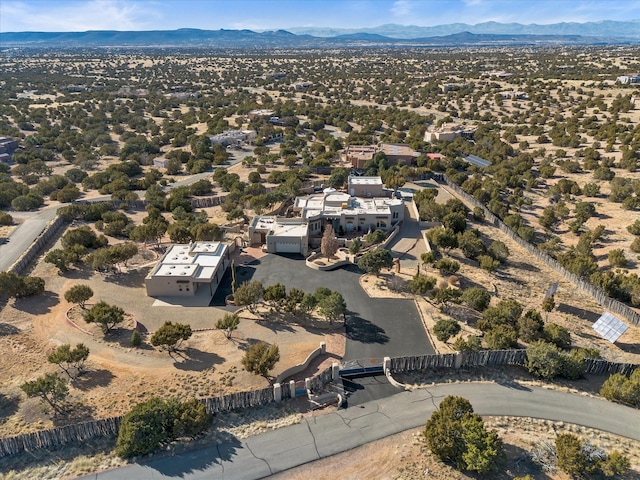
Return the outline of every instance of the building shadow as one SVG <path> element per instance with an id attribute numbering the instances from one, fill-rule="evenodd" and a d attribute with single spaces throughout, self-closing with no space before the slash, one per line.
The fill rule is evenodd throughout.
<path id="1" fill-rule="evenodd" d="M 233 293 L 232 286 L 232 269 L 227 269 L 218 286 L 213 297 L 210 302 L 209 306 L 219 307 L 229 311 L 234 311 L 239 308 L 235 306 L 226 304 L 226 298 Z M 236 287 L 240 286 L 243 282 L 249 281 L 253 278 L 256 272 L 256 266 L 259 264 L 260 260 L 255 260 L 255 261 L 245 265 L 236 266 L 235 270 L 236 274 Z"/>

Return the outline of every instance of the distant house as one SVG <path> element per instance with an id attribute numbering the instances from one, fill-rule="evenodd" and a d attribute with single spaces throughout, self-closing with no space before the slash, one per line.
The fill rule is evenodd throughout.
<path id="1" fill-rule="evenodd" d="M 247 116 L 250 122 L 257 118 L 262 117 L 271 117 L 274 115 L 275 111 L 271 109 L 254 109 L 256 110 L 251 110 L 247 115 Z"/>
<path id="2" fill-rule="evenodd" d="M 252 219 L 248 230 L 249 240 L 252 245 L 258 244 L 263 245 L 268 253 L 298 253 L 304 256 L 308 256 L 309 242 L 309 226 L 306 220 L 299 218 L 288 218 L 272 216 L 257 216 Z"/>
<path id="3" fill-rule="evenodd" d="M 476 130 L 475 126 L 452 125 L 450 126 L 445 124 L 438 128 L 426 131 L 424 137 L 424 142 L 445 141 L 449 142 L 459 137 L 468 138 L 473 138 Z"/>
<path id="4" fill-rule="evenodd" d="M 640 75 L 636 74 L 634 75 L 626 75 L 617 77 L 616 80 L 617 83 L 626 84 L 631 84 L 640 83 Z"/>
<path id="5" fill-rule="evenodd" d="M 200 289 L 205 289 L 208 295 L 213 296 L 224 274 L 230 263 L 228 246 L 220 242 L 195 242 L 187 244 L 177 244 L 170 247 L 158 263 L 145 278 L 146 294 L 151 297 L 174 296 L 194 296 Z"/>
<path id="6" fill-rule="evenodd" d="M 358 169 L 363 169 L 366 163 L 372 160 L 379 150 L 377 146 L 366 146 L 350 145 L 345 148 L 343 156 L 344 161 L 351 164 L 352 167 Z"/>
<path id="7" fill-rule="evenodd" d="M 8 137 L 0 137 L 0 162 L 9 163 L 13 154 L 19 145 L 18 141 Z"/>
<path id="8" fill-rule="evenodd" d="M 155 167 L 162 168 L 166 168 L 169 160 L 165 158 L 155 158 L 153 161 L 154 168 Z"/>
<path id="9" fill-rule="evenodd" d="M 504 99 L 527 99 L 527 95 L 526 93 L 522 91 L 518 91 L 510 90 L 511 91 L 506 91 L 500 92 L 501 97 Z"/>
<path id="10" fill-rule="evenodd" d="M 294 89 L 297 90 L 303 90 L 309 88 L 313 86 L 313 84 L 314 83 L 305 81 L 306 82 L 297 82 L 293 84 Z"/>
<path id="11" fill-rule="evenodd" d="M 416 159 L 419 155 L 419 153 L 410 148 L 408 144 L 382 143 L 380 146 L 380 150 L 385 154 L 388 161 L 392 164 L 399 164 L 410 165 L 415 164 Z"/>
<path id="12" fill-rule="evenodd" d="M 233 145 L 240 145 L 244 143 L 252 143 L 256 137 L 256 132 L 253 130 L 228 130 L 224 132 L 216 135 L 208 136 L 212 144 L 219 144 L 224 146 Z"/>

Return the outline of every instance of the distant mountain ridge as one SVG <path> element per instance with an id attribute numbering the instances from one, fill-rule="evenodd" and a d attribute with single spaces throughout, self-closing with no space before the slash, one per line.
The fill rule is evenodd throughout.
<path id="1" fill-rule="evenodd" d="M 541 25 L 537 24 L 530 24 L 485 22 L 472 25 L 463 23 L 459 23 L 424 27 L 426 26 L 387 24 L 369 28 L 334 28 L 296 27 L 288 28 L 287 31 L 297 34 L 305 34 L 320 37 L 333 37 L 347 34 L 364 33 L 380 35 L 392 38 L 403 39 L 411 39 L 438 36 L 443 36 L 465 32 L 477 34 L 526 35 L 572 35 L 619 38 L 621 37 L 640 38 L 640 19 L 626 21 L 613 21 L 609 20 L 582 23 L 568 22 Z"/>
<path id="2" fill-rule="evenodd" d="M 140 48 L 167 47 L 250 48 L 313 48 L 421 46 L 428 47 L 481 46 L 595 45 L 600 44 L 640 43 L 640 21 L 626 22 L 612 22 L 618 24 L 632 24 L 637 26 L 636 37 L 624 36 L 625 29 L 621 26 L 617 35 L 587 35 L 575 33 L 569 28 L 563 34 L 553 33 L 484 32 L 480 33 L 468 29 L 452 32 L 452 26 L 430 27 L 405 27 L 397 25 L 384 25 L 371 30 L 387 31 L 387 35 L 371 31 L 332 30 L 333 36 L 319 36 L 306 33 L 294 33 L 284 30 L 257 32 L 249 30 L 205 30 L 186 28 L 175 30 L 135 31 L 38 32 L 0 32 L 0 48 L 18 47 L 61 48 L 131 47 Z M 499 30 L 495 21 L 474 26 L 487 30 Z M 399 37 L 397 32 L 402 28 L 405 34 L 411 32 L 413 36 L 406 38 Z M 455 25 L 470 27 L 464 24 Z"/>

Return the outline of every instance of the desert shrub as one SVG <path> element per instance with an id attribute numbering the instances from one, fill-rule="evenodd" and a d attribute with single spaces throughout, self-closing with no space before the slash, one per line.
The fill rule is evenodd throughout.
<path id="1" fill-rule="evenodd" d="M 488 291 L 483 288 L 479 287 L 473 287 L 467 289 L 463 291 L 461 298 L 462 302 L 468 306 L 473 309 L 481 312 L 485 310 L 489 305 L 491 299 L 491 295 Z"/>
<path id="2" fill-rule="evenodd" d="M 450 319 L 442 319 L 437 321 L 433 329 L 435 335 L 437 339 L 443 342 L 447 342 L 450 338 L 454 336 L 460 332 L 461 328 L 460 324 L 456 320 Z"/>
<path id="3" fill-rule="evenodd" d="M 550 323 L 545 326 L 543 332 L 544 339 L 551 343 L 552 343 L 558 347 L 564 349 L 568 349 L 571 345 L 571 339 L 570 332 L 566 328 L 554 323 Z"/>

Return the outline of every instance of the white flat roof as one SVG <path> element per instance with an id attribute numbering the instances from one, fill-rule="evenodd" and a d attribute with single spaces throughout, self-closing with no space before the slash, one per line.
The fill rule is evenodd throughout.
<path id="1" fill-rule="evenodd" d="M 349 176 L 348 181 L 349 184 L 358 185 L 382 185 L 382 181 L 381 177 L 377 176 Z"/>
<path id="2" fill-rule="evenodd" d="M 226 253 L 228 246 L 220 242 L 195 242 L 190 244 L 182 244 L 172 245 L 167 251 L 151 276 L 156 277 L 179 277 L 202 278 L 212 278 L 221 260 Z"/>
<path id="3" fill-rule="evenodd" d="M 303 218 L 311 218 L 321 214 L 330 216 L 344 214 L 391 214 L 391 207 L 399 206 L 403 204 L 402 199 L 390 198 L 372 198 L 352 197 L 347 194 L 341 193 L 325 195 L 313 195 L 306 197 L 296 197 L 295 206 L 303 211 L 301 213 Z"/>

